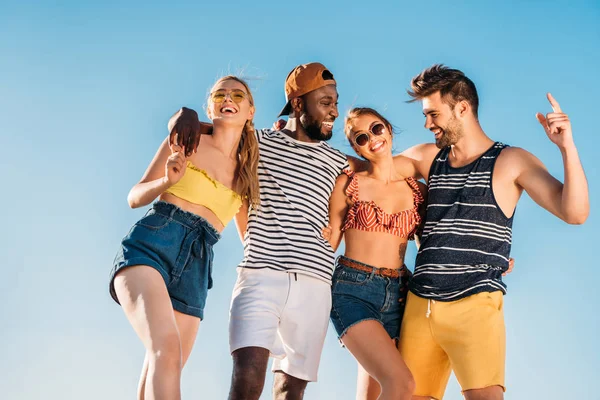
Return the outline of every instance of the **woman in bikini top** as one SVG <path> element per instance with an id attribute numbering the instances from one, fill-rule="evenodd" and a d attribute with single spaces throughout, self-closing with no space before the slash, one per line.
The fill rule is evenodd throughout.
<path id="1" fill-rule="evenodd" d="M 359 397 L 389 399 L 410 399 L 414 386 L 413 378 L 396 348 L 396 342 L 399 336 L 406 292 L 406 285 L 409 273 L 404 264 L 404 258 L 408 242 L 415 237 L 420 228 L 427 187 L 396 168 L 392 154 L 392 125 L 380 114 L 371 108 L 355 108 L 349 112 L 345 122 L 346 136 L 356 153 L 368 161 L 366 171 L 348 171 L 337 179 L 330 201 L 330 243 L 335 251 L 343 238 L 345 242 L 345 255 L 338 258 L 332 285 L 332 306 L 331 319 L 341 341 L 359 362 Z"/>

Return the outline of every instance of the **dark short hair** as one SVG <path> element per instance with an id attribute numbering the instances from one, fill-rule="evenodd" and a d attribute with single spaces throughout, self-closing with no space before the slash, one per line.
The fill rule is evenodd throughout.
<path id="1" fill-rule="evenodd" d="M 456 69 L 452 69 L 442 64 L 435 64 L 420 73 L 411 80 L 411 89 L 407 89 L 407 93 L 413 98 L 409 102 L 418 101 L 439 91 L 443 100 L 453 108 L 460 101 L 467 101 L 471 106 L 474 116 L 478 116 L 479 99 L 475 85 L 462 71 Z"/>

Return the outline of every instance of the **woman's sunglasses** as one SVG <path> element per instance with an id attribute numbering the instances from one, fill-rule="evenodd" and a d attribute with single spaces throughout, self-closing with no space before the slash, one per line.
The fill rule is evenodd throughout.
<path id="1" fill-rule="evenodd" d="M 210 94 L 211 101 L 214 103 L 223 103 L 228 95 L 235 103 L 239 104 L 248 96 L 243 90 L 235 89 L 228 92 L 225 90 L 218 90 Z"/>
<path id="2" fill-rule="evenodd" d="M 361 146 L 365 146 L 369 141 L 369 134 L 366 132 L 362 132 L 354 137 L 354 141 L 356 145 Z M 374 136 L 380 136 L 385 132 L 385 128 L 384 124 L 380 123 L 376 123 L 369 129 L 369 133 Z"/>

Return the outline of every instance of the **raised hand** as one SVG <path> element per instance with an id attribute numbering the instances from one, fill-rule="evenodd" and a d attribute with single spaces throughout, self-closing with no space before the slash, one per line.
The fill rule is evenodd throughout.
<path id="1" fill-rule="evenodd" d="M 183 176 L 185 174 L 186 168 L 185 147 L 174 144 L 170 144 L 170 147 L 172 154 L 169 156 L 165 165 L 165 176 L 170 187 L 171 186 L 178 182 Z M 174 140 L 175 144 L 179 139 L 177 134 L 175 134 Z"/>
<path id="2" fill-rule="evenodd" d="M 197 151 L 200 140 L 202 134 L 212 134 L 212 124 L 200 122 L 196 111 L 187 107 L 183 107 L 173 115 L 168 122 L 169 138 L 169 145 L 176 145 L 185 148 L 185 156 L 189 157 L 192 153 Z"/>
<path id="3" fill-rule="evenodd" d="M 573 141 L 571 125 L 570 121 L 567 115 L 563 113 L 559 104 L 549 92 L 547 97 L 554 112 L 544 115 L 540 113 L 536 113 L 536 117 L 544 129 L 549 139 L 560 148 L 565 148 L 568 146 L 573 145 Z"/>

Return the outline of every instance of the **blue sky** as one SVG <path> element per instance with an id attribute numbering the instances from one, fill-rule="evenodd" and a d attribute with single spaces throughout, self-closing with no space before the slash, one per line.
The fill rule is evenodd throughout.
<path id="1" fill-rule="evenodd" d="M 209 87 L 222 74 L 242 71 L 250 79 L 257 107 L 256 126 L 269 127 L 284 103 L 283 81 L 296 64 L 319 60 L 330 67 L 338 82 L 341 112 L 356 104 L 376 107 L 402 131 L 395 144 L 398 150 L 433 139 L 424 128 L 419 104 L 406 104 L 409 79 L 426 67 L 441 62 L 464 71 L 478 86 L 481 102 L 480 121 L 490 137 L 532 151 L 562 180 L 561 155 L 535 120 L 535 111 L 550 112 L 545 93 L 551 91 L 573 122 L 574 136 L 590 183 L 591 215 L 584 226 L 567 226 L 524 196 L 517 207 L 512 255 L 517 259 L 515 272 L 506 279 L 509 291 L 505 299 L 507 334 L 507 399 L 598 398 L 593 386 L 600 368 L 598 271 L 595 247 L 600 228 L 598 206 L 596 97 L 600 90 L 600 6 L 597 1 L 517 2 L 442 1 L 361 3 L 306 1 L 287 5 L 276 1 L 211 3 L 197 2 L 100 2 L 92 4 L 67 0 L 59 3 L 0 1 L 0 131 L 4 152 L 0 160 L 4 195 L 0 197 L 4 218 L 0 234 L 3 278 L 0 282 L 0 355 L 0 385 L 5 399 L 132 399 L 145 351 L 107 290 L 107 278 L 119 241 L 145 210 L 129 210 L 125 199 L 129 188 L 139 179 L 165 135 L 168 117 L 183 104 L 201 111 Z M 216 247 L 215 282 L 192 356 L 183 373 L 183 398 L 224 399 L 228 390 L 231 365 L 227 341 L 228 306 L 242 249 L 232 223 Z M 355 364 L 348 352 L 339 347 L 331 327 L 324 348 L 319 383 L 309 385 L 305 399 L 349 399 L 354 397 Z M 344 142 L 340 117 L 331 144 L 347 152 L 352 149 Z M 462 399 L 457 383 L 451 381 L 445 399 Z M 407 255 L 407 264 L 413 268 L 415 249 Z M 270 377 L 262 398 L 270 398 Z"/>

